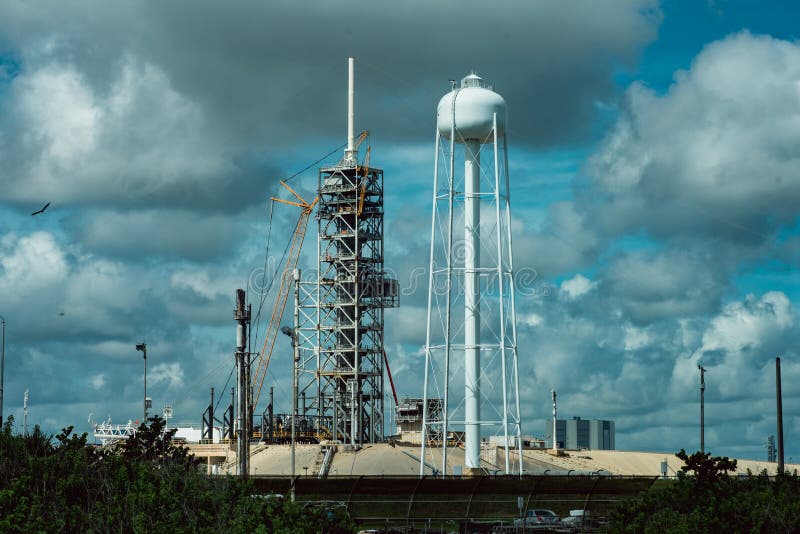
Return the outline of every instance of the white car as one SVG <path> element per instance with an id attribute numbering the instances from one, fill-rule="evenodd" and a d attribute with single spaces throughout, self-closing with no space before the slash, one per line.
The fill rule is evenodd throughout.
<path id="1" fill-rule="evenodd" d="M 544 509 L 533 509 L 527 511 L 524 517 L 515 520 L 514 523 L 515 528 L 545 528 L 554 526 L 559 524 L 560 520 L 557 514 L 550 510 Z"/>

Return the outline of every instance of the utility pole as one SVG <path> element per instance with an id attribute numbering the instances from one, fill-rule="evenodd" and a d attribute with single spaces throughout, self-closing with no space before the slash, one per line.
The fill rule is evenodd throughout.
<path id="1" fill-rule="evenodd" d="M 270 400 L 268 408 L 268 418 L 269 416 L 268 427 L 269 431 L 268 436 L 270 442 L 272 441 L 274 434 L 274 386 L 270 386 Z"/>
<path id="2" fill-rule="evenodd" d="M 780 357 L 776 357 L 776 396 L 777 418 L 778 459 L 778 475 L 783 475 L 784 471 L 784 447 L 783 428 L 782 405 L 781 376 Z"/>
<path id="3" fill-rule="evenodd" d="M 28 435 L 28 426 L 27 421 L 28 409 L 28 405 L 29 391 L 26 389 L 24 393 L 23 412 L 23 421 L 24 435 Z"/>
<path id="4" fill-rule="evenodd" d="M 704 395 L 705 387 L 704 374 L 706 370 L 702 365 L 703 364 L 698 364 L 698 368 L 700 371 L 700 451 L 704 453 Z"/>
<path id="5" fill-rule="evenodd" d="M 146 424 L 147 420 L 147 411 L 148 407 L 147 402 L 147 379 L 146 381 L 147 374 L 147 344 L 143 342 L 136 345 L 136 350 L 143 352 L 144 368 L 144 383 L 143 406 L 143 419 L 142 424 Z"/>
<path id="6" fill-rule="evenodd" d="M 248 422 L 248 417 L 250 413 L 249 402 L 250 395 L 249 372 L 250 361 L 247 349 L 248 328 L 251 316 L 250 307 L 245 305 L 245 291 L 241 289 L 236 289 L 236 307 L 234 311 L 234 318 L 237 323 L 236 350 L 235 356 L 237 368 L 238 410 L 238 420 L 237 451 L 238 473 L 240 477 L 247 478 L 249 474 L 249 444 L 250 434 Z"/>
<path id="7" fill-rule="evenodd" d="M 553 437 L 552 448 L 555 453 L 558 449 L 557 434 L 557 408 L 556 399 L 557 395 L 555 390 L 551 390 L 552 395 L 553 411 Z"/>
<path id="8" fill-rule="evenodd" d="M 2 339 L 0 351 L 0 428 L 3 424 L 3 412 L 4 378 L 5 343 L 5 337 L 6 321 L 4 317 L 0 314 L 0 322 L 2 322 Z"/>

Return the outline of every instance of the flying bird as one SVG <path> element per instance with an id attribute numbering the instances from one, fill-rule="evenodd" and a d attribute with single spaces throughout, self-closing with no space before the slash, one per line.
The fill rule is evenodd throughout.
<path id="1" fill-rule="evenodd" d="M 33 216 L 43 213 L 49 206 L 51 202 L 47 202 L 40 210 L 35 211 L 30 215 Z"/>

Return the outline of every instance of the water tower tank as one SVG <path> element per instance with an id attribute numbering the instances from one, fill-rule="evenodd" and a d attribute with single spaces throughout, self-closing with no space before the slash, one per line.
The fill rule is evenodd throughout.
<path id="1" fill-rule="evenodd" d="M 437 127 L 441 137 L 449 140 L 453 125 L 453 111 L 455 111 L 455 119 L 456 141 L 476 140 L 482 142 L 492 142 L 493 118 L 496 112 L 498 136 L 503 136 L 507 120 L 507 110 L 505 101 L 500 95 L 489 89 L 480 77 L 473 73 L 462 79 L 461 87 L 450 92 L 440 99 L 437 109 Z"/>

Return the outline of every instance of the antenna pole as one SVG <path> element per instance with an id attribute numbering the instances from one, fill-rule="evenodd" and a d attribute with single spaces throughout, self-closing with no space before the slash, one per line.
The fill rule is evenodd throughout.
<path id="1" fill-rule="evenodd" d="M 780 357 L 776 357 L 776 394 L 777 416 L 778 459 L 778 475 L 782 475 L 784 472 L 784 449 L 783 428 L 782 405 L 781 376 Z"/>
<path id="2" fill-rule="evenodd" d="M 24 422 L 23 424 L 24 430 L 24 435 L 28 435 L 28 425 L 27 421 L 28 417 L 28 398 L 29 392 L 26 388 L 24 395 L 24 408 L 23 412 L 24 416 L 23 418 Z"/>
<path id="3" fill-rule="evenodd" d="M 553 437 L 552 448 L 555 453 L 558 449 L 557 434 L 557 418 L 556 391 L 551 389 L 552 396 L 553 408 Z"/>
<path id="4" fill-rule="evenodd" d="M 4 371 L 5 349 L 5 339 L 6 321 L 4 317 L 0 314 L 0 321 L 2 324 L 2 339 L 0 342 L 0 427 L 2 427 L 3 421 L 3 408 L 4 386 Z"/>

